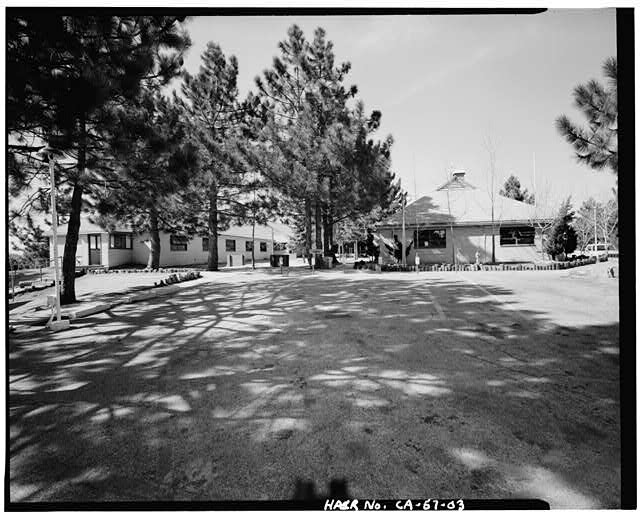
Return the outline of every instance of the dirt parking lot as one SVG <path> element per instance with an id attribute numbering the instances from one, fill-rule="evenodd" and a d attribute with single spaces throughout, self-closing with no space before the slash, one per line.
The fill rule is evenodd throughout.
<path id="1" fill-rule="evenodd" d="M 230 272 L 207 275 L 210 281 L 187 287 L 173 297 L 122 306 L 72 323 L 72 330 L 56 333 L 19 325 L 9 341 L 10 421 L 10 496 L 12 501 L 208 500 L 263 500 L 292 499 L 301 485 L 310 482 L 320 495 L 332 479 L 344 480 L 350 496 L 381 498 L 457 497 L 478 498 L 542 498 L 555 507 L 619 507 L 620 492 L 618 281 L 583 271 L 367 274 L 334 272 L 309 273 L 299 268 L 286 277 L 271 273 Z"/>

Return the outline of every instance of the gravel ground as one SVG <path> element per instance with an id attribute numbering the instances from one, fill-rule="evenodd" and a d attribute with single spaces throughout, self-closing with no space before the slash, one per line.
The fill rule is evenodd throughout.
<path id="1" fill-rule="evenodd" d="M 578 271 L 372 274 L 292 270 L 288 277 L 267 270 L 217 273 L 171 297 L 121 307 L 73 322 L 71 330 L 57 333 L 20 325 L 9 341 L 9 377 L 10 497 L 12 501 L 205 500 L 290 499 L 308 482 L 321 494 L 332 479 L 344 480 L 351 497 L 398 498 L 414 497 L 542 498 L 555 507 L 617 507 L 620 493 L 618 280 L 605 278 L 594 268 L 587 274 Z"/>

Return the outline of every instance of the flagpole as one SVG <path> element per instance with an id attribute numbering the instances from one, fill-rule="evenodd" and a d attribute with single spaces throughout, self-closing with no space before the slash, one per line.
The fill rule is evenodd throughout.
<path id="1" fill-rule="evenodd" d="M 534 206 L 535 208 L 537 204 L 536 177 L 536 169 L 535 152 L 533 152 L 533 181 L 534 201 Z"/>
<path id="2" fill-rule="evenodd" d="M 405 225 L 405 211 L 406 195 L 403 191 L 402 202 L 402 261 L 402 265 L 405 266 L 406 264 L 406 248 Z"/>

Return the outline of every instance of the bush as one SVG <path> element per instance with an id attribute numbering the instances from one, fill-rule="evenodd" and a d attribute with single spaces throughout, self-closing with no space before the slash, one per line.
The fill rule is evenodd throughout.
<path id="1" fill-rule="evenodd" d="M 575 231 L 571 225 L 574 215 L 570 203 L 570 198 L 567 198 L 562 204 L 560 208 L 550 232 L 549 236 L 545 242 L 544 248 L 554 261 L 557 256 L 570 253 L 574 251 L 577 245 L 577 236 Z"/>

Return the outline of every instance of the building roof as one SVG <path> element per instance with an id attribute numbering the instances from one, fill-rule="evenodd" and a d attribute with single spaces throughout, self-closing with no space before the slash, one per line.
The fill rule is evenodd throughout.
<path id="1" fill-rule="evenodd" d="M 273 238 L 275 242 L 288 242 L 292 237 L 292 231 L 288 226 L 281 223 L 274 222 L 269 224 L 268 226 L 256 225 L 255 230 L 255 238 L 260 239 L 272 240 L 272 232 L 271 227 L 273 227 Z M 116 224 L 113 230 L 109 230 L 91 221 L 89 216 L 83 215 L 81 219 L 79 234 L 85 234 L 107 232 L 134 232 L 130 226 L 123 224 Z M 219 232 L 219 236 L 252 238 L 252 225 L 239 225 L 229 227 L 229 229 Z M 57 236 L 66 236 L 69 224 L 63 224 L 58 226 L 57 231 Z M 50 227 L 44 234 L 48 236 L 53 236 L 52 231 Z"/>
<path id="2" fill-rule="evenodd" d="M 281 223 L 273 222 L 275 223 L 270 223 L 266 226 L 262 225 L 255 225 L 255 238 L 271 240 L 272 236 L 275 242 L 287 242 L 291 239 L 293 234 L 291 230 L 288 226 Z M 230 227 L 227 230 L 219 232 L 219 236 L 231 236 L 247 238 L 252 238 L 252 225 L 235 225 Z"/>
<path id="3" fill-rule="evenodd" d="M 421 225 L 481 225 L 490 224 L 492 219 L 492 201 L 489 192 L 476 187 L 467 182 L 463 171 L 455 172 L 452 179 L 432 192 L 407 205 L 405 209 L 405 224 L 410 226 Z M 511 222 L 522 223 L 528 223 L 533 220 L 553 218 L 552 214 L 543 212 L 535 206 L 496 194 L 494 204 L 494 220 L 499 223 Z M 402 224 L 402 212 L 398 211 L 383 222 L 382 226 L 396 226 Z"/>
<path id="4" fill-rule="evenodd" d="M 120 223 L 116 224 L 113 230 L 109 230 L 91 221 L 89 217 L 85 215 L 82 215 L 80 225 L 79 234 L 83 234 L 107 232 L 132 232 L 132 228 L 130 226 Z M 68 230 L 68 224 L 62 224 L 57 226 L 57 235 L 60 236 L 66 235 Z M 51 227 L 45 233 L 48 237 L 53 235 Z"/>

